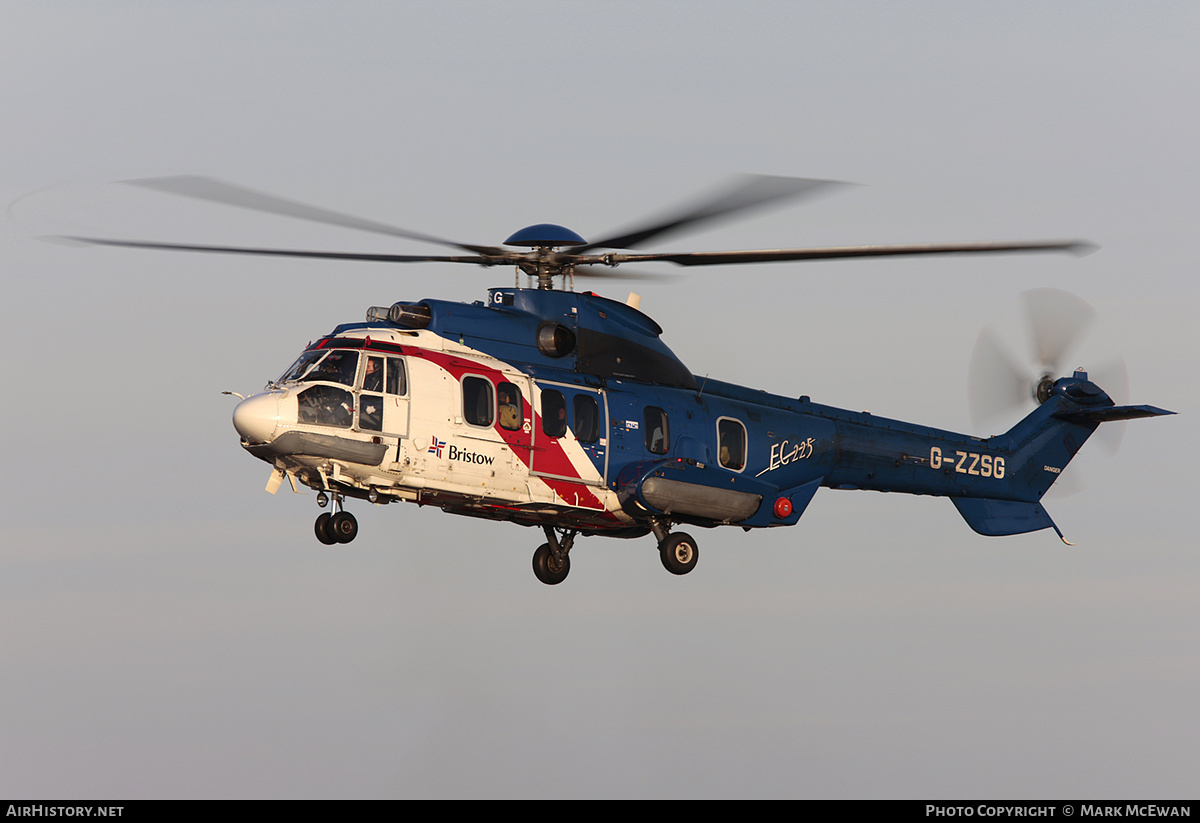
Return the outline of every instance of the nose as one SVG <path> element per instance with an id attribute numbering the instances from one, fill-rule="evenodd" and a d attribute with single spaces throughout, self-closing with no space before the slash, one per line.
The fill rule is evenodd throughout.
<path id="1" fill-rule="evenodd" d="M 244 441 L 251 444 L 268 442 L 274 433 L 279 420 L 279 399 L 276 393 L 264 393 L 249 397 L 238 403 L 233 412 L 233 425 Z"/>

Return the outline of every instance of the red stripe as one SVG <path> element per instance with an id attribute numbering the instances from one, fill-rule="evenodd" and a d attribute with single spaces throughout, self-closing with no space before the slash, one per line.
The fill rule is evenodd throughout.
<path id="1" fill-rule="evenodd" d="M 501 371 L 451 355 L 415 347 L 401 346 L 405 355 L 426 360 L 444 369 L 459 381 L 468 373 L 489 377 L 495 385 L 507 381 L 507 376 Z M 568 504 L 606 513 L 612 519 L 617 520 L 588 485 L 570 480 L 552 478 L 536 475 L 537 479 L 547 484 L 559 498 Z M 539 470 L 569 478 L 582 478 L 558 438 L 547 438 L 537 444 Z M 520 459 L 528 471 L 532 471 L 531 463 L 532 453 L 527 444 L 521 442 L 522 432 L 515 432 L 502 428 L 497 420 L 492 427 Z M 541 431 L 541 419 L 530 398 L 529 403 L 532 414 L 532 425 Z"/>

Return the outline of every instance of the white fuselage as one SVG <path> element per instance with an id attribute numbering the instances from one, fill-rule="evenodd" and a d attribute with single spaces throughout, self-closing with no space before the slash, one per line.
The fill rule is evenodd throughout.
<path id="1" fill-rule="evenodd" d="M 533 524 L 566 518 L 589 530 L 624 528 L 631 524 L 607 480 L 608 410 L 604 391 L 570 382 L 534 380 L 514 366 L 428 330 L 411 331 L 374 327 L 345 331 L 310 348 L 282 379 L 237 405 L 232 419 L 246 449 L 275 467 L 267 490 L 276 490 L 284 477 L 320 490 L 389 501 L 397 499 L 439 506 L 457 512 Z M 595 415 L 594 434 L 576 436 L 578 428 L 544 420 L 542 412 L 562 399 L 579 414 Z"/>

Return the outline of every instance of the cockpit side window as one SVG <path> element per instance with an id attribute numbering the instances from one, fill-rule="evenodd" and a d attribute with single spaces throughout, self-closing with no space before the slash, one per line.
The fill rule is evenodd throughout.
<path id="1" fill-rule="evenodd" d="M 492 384 L 485 378 L 473 376 L 465 376 L 462 381 L 463 399 L 463 416 L 470 425 L 491 427 L 494 419 Z"/>
<path id="2" fill-rule="evenodd" d="M 354 410 L 353 397 L 349 391 L 326 385 L 316 385 L 306 389 L 298 395 L 298 422 L 302 423 L 349 428 L 352 422 Z"/>
<path id="3" fill-rule="evenodd" d="M 383 420 L 383 396 L 363 392 L 359 397 L 359 428 L 365 431 L 381 431 Z"/>
<path id="4" fill-rule="evenodd" d="M 382 393 L 384 384 L 384 358 L 377 356 L 367 356 L 362 383 L 362 390 L 367 392 Z"/>
<path id="5" fill-rule="evenodd" d="M 308 380 L 338 383 L 349 386 L 353 386 L 356 379 L 359 355 L 358 351 L 342 350 L 332 350 L 307 376 Z"/>
<path id="6" fill-rule="evenodd" d="M 395 357 L 387 357 L 387 393 L 390 394 L 403 396 L 407 393 L 405 363 L 401 358 Z"/>

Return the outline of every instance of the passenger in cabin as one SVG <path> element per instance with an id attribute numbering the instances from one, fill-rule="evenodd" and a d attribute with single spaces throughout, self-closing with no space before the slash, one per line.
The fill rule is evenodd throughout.
<path id="1" fill-rule="evenodd" d="M 499 417 L 502 428 L 515 431 L 521 429 L 521 416 L 516 403 L 510 390 L 502 387 L 498 390 L 499 402 Z"/>

